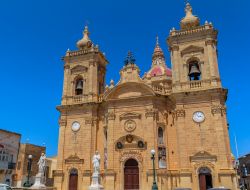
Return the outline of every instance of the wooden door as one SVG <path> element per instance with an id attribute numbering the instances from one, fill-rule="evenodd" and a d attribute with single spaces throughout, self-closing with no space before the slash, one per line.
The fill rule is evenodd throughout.
<path id="1" fill-rule="evenodd" d="M 126 162 L 124 170 L 124 190 L 139 190 L 139 170 L 137 161 L 131 159 Z"/>
<path id="2" fill-rule="evenodd" d="M 203 174 L 199 174 L 199 182 L 200 190 L 206 190 L 206 176 Z"/>
<path id="3" fill-rule="evenodd" d="M 213 187 L 212 184 L 212 178 L 211 174 L 199 174 L 199 180 L 200 190 L 206 190 Z"/>
<path id="4" fill-rule="evenodd" d="M 78 180 L 78 175 L 76 174 L 70 174 L 69 183 L 69 190 L 77 190 Z"/>

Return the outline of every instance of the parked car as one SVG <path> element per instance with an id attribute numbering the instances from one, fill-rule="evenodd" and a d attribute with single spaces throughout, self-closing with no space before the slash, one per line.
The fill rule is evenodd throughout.
<path id="1" fill-rule="evenodd" d="M 1 184 L 0 182 L 0 190 L 12 190 L 12 189 L 9 185 L 5 184 Z"/>

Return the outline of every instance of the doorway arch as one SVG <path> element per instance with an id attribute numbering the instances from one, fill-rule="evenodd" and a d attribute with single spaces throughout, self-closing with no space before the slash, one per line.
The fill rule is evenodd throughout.
<path id="1" fill-rule="evenodd" d="M 213 185 L 211 171 L 210 169 L 206 167 L 201 167 L 203 168 L 200 168 L 198 172 L 199 172 L 199 184 L 200 190 L 206 190 L 213 187 Z"/>
<path id="2" fill-rule="evenodd" d="M 78 188 L 77 189 L 78 185 L 78 170 L 74 168 L 70 170 L 69 177 L 69 190 L 77 190 Z"/>
<path id="3" fill-rule="evenodd" d="M 139 171 L 138 162 L 134 159 L 129 159 L 125 162 L 124 167 L 124 190 L 139 190 Z"/>

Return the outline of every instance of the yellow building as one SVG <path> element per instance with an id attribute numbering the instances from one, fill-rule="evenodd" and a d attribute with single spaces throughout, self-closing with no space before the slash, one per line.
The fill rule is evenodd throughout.
<path id="1" fill-rule="evenodd" d="M 217 51 L 217 31 L 211 23 L 200 24 L 199 18 L 193 15 L 191 5 L 187 4 L 185 9 L 186 15 L 180 22 L 180 30 L 172 29 L 167 39 L 171 57 L 172 69 L 167 68 L 164 55 L 157 40 L 153 54 L 151 69 L 141 78 L 139 74 L 139 68 L 135 65 L 135 60 L 130 52 L 120 73 L 120 80 L 116 85 L 112 80 L 109 86 L 105 86 L 105 78 L 107 61 L 105 56 L 89 38 L 88 27 L 85 28 L 83 38 L 77 42 L 78 51 L 67 51 L 64 57 L 64 74 L 63 93 L 61 105 L 56 108 L 60 111 L 60 124 L 57 165 L 57 169 L 54 173 L 54 183 L 58 190 L 87 190 L 91 182 L 92 166 L 91 159 L 97 149 L 101 156 L 101 182 L 106 190 L 151 190 L 153 181 L 153 175 L 151 155 L 151 149 L 155 149 L 156 178 L 159 189 L 170 190 L 178 188 L 190 188 L 194 190 L 203 190 L 213 187 L 224 187 L 236 190 L 236 176 L 232 165 L 225 104 L 227 97 L 227 90 L 222 87 L 218 68 Z"/>

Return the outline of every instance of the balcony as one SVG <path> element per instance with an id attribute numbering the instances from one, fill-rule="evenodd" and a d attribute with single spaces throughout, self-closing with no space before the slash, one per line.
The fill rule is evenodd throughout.
<path id="1" fill-rule="evenodd" d="M 173 87 L 174 87 L 176 91 L 180 91 L 193 90 L 209 89 L 221 87 L 220 80 L 218 79 L 206 79 L 208 80 L 203 80 L 191 81 L 179 83 L 173 85 Z"/>
<path id="2" fill-rule="evenodd" d="M 168 95 L 172 93 L 172 89 L 169 88 L 169 89 L 162 86 L 157 85 L 153 85 L 152 88 L 155 93 L 163 95 Z"/>
<path id="3" fill-rule="evenodd" d="M 102 102 L 103 100 L 103 95 L 98 95 L 100 96 L 94 95 L 78 95 L 74 96 L 68 96 L 63 98 L 63 104 L 79 104 L 91 102 Z"/>

